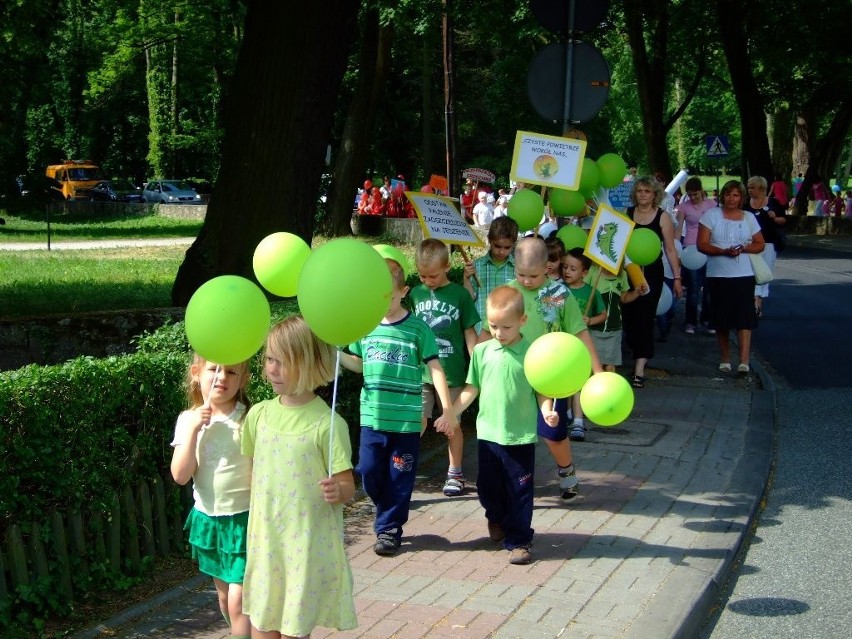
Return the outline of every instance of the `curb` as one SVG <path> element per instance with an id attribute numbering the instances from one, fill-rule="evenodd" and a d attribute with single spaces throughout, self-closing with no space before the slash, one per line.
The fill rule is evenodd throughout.
<path id="1" fill-rule="evenodd" d="M 675 639 L 690 639 L 698 636 L 710 617 L 710 612 L 725 589 L 746 540 L 751 534 L 754 522 L 765 496 L 775 453 L 774 444 L 777 419 L 776 385 L 764 367 L 752 357 L 750 365 L 759 378 L 763 390 L 752 390 L 752 402 L 743 454 L 732 476 L 731 485 L 740 487 L 742 495 L 749 495 L 748 501 L 733 507 L 728 517 L 730 527 L 721 533 L 731 537 L 724 559 L 710 570 L 682 569 L 674 573 L 658 593 L 658 598 L 643 616 L 652 621 L 657 618 L 665 634 L 656 632 L 648 634 L 647 627 L 627 633 L 626 638 L 637 639 L 649 636 L 666 636 Z M 681 619 L 667 618 L 672 602 L 684 593 L 696 593 Z"/>
<path id="2" fill-rule="evenodd" d="M 210 581 L 210 576 L 201 574 L 150 599 L 129 607 L 113 617 L 94 626 L 73 635 L 70 639 L 95 639 L 104 635 L 109 636 L 114 634 L 116 629 L 144 616 L 163 605 L 171 601 L 176 600 L 188 593 L 201 587 Z"/>

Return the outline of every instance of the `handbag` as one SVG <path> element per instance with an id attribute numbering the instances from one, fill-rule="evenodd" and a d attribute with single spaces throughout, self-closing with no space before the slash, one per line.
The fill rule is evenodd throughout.
<path id="1" fill-rule="evenodd" d="M 754 274 L 756 284 L 767 284 L 773 280 L 773 275 L 768 265 L 762 256 L 763 255 L 749 253 L 748 256 L 749 257 Z"/>

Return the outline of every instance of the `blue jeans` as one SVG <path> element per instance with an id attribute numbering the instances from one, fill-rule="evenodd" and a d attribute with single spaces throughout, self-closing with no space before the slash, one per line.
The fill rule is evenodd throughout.
<path id="1" fill-rule="evenodd" d="M 403 525 L 408 521 L 411 497 L 415 481 L 417 465 L 419 455 L 420 433 L 401 433 L 378 431 L 362 426 L 360 435 L 359 460 L 357 471 L 361 476 L 364 490 L 376 506 L 376 517 L 374 528 L 376 534 L 397 528 L 397 539 L 401 538 Z"/>
<path id="2" fill-rule="evenodd" d="M 504 547 L 509 550 L 521 546 L 528 546 L 532 540 L 534 531 L 531 525 L 533 513 L 535 451 L 535 444 L 503 445 L 480 439 L 478 443 L 478 473 L 476 483 L 479 500 L 484 509 L 487 520 L 501 525 L 505 533 Z"/>
<path id="3" fill-rule="evenodd" d="M 699 269 L 693 270 L 682 268 L 681 272 L 683 279 L 683 285 L 687 287 L 685 303 L 685 323 L 691 325 L 704 324 L 709 321 L 709 298 L 705 284 L 706 276 L 706 265 Z M 700 312 L 699 317 L 699 295 L 701 295 Z"/>

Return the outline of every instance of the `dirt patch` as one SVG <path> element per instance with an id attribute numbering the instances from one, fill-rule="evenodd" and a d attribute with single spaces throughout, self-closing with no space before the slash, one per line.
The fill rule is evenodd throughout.
<path id="1" fill-rule="evenodd" d="M 152 568 L 145 576 L 142 582 L 124 591 L 104 591 L 88 593 L 83 599 L 74 602 L 72 614 L 66 617 L 47 620 L 44 636 L 51 638 L 68 636 L 111 618 L 132 606 L 148 600 L 168 590 L 185 582 L 199 574 L 197 566 L 189 557 L 172 556 L 166 558 L 158 557 L 154 560 Z"/>

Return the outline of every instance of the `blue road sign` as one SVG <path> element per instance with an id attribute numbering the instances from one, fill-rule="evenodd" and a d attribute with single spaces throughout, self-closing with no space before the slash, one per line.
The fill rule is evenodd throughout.
<path id="1" fill-rule="evenodd" d="M 707 157 L 723 157 L 728 156 L 729 143 L 728 136 L 724 135 L 708 135 L 706 138 L 706 153 Z"/>

